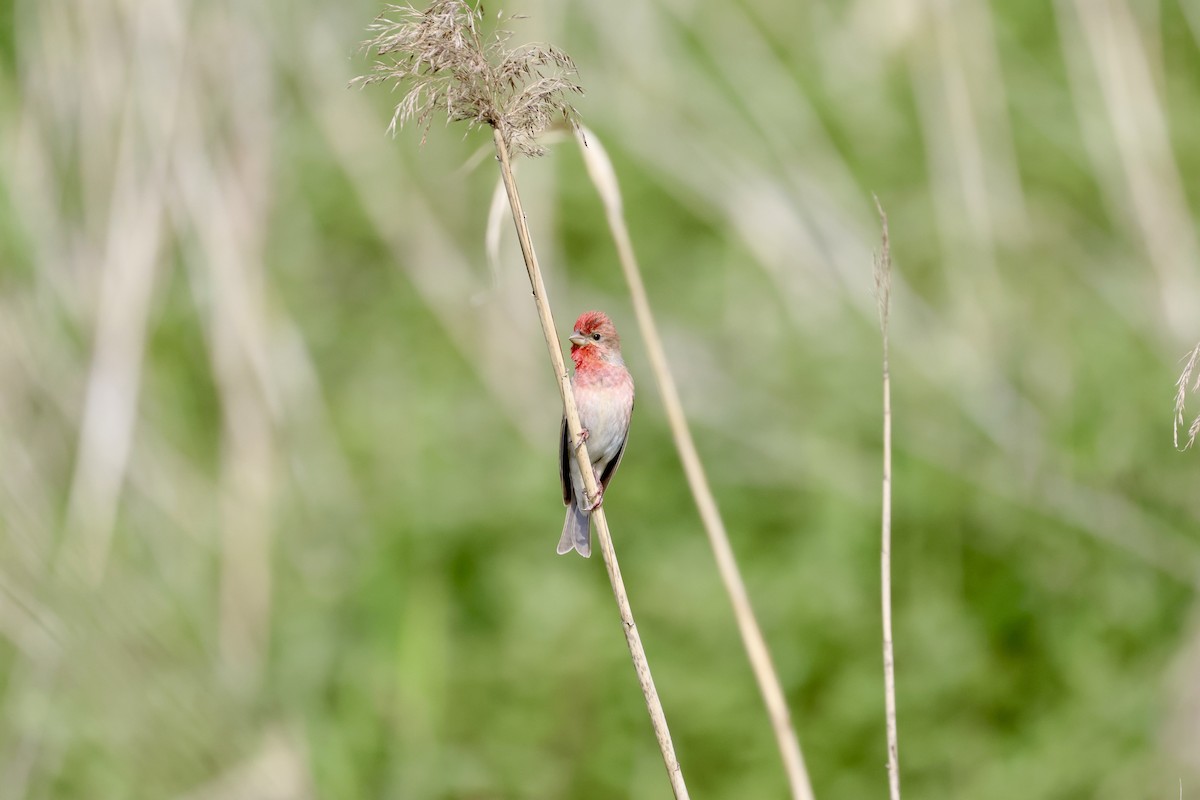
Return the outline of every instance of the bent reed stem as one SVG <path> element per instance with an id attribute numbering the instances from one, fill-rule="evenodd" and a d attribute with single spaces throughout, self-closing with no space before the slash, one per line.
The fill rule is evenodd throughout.
<path id="1" fill-rule="evenodd" d="M 499 127 L 494 127 L 493 134 L 502 178 L 508 198 L 540 321 L 561 395 L 570 436 L 588 497 L 597 497 L 598 490 L 586 445 L 580 438 L 581 425 L 542 277 L 513 174 L 504 134 Z M 676 800 L 685 800 L 689 797 L 661 703 L 650 670 L 620 571 L 603 507 L 592 511 L 600 547 L 618 608 L 627 643 Z"/>
<path id="2" fill-rule="evenodd" d="M 814 800 L 814 794 L 783 689 L 755 614 L 725 527 L 696 448 L 658 330 L 626 225 L 615 173 L 595 134 L 577 129 L 576 135 L 588 170 L 605 206 L 607 219 L 630 292 L 639 326 L 676 446 L 716 562 L 720 576 L 730 600 L 739 632 L 770 719 L 785 769 L 793 800 Z"/>

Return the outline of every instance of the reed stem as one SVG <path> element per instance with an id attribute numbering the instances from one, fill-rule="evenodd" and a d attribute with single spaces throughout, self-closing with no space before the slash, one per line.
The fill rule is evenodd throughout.
<path id="1" fill-rule="evenodd" d="M 597 497 L 598 489 L 586 444 L 580 440 L 581 425 L 542 277 L 513 174 L 507 145 L 502 131 L 498 126 L 493 133 L 502 178 L 508 198 L 543 332 L 561 394 L 570 437 L 588 497 Z M 591 514 L 621 620 L 627 643 L 676 800 L 684 800 L 689 797 L 661 703 L 651 673 L 622 578 L 603 507 L 597 507 Z"/>

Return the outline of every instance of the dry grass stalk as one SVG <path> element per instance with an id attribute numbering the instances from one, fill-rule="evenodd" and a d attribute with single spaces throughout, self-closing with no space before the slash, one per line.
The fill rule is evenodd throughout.
<path id="1" fill-rule="evenodd" d="M 413 85 L 396 109 L 390 130 L 411 120 L 427 129 L 432 113 L 445 110 L 450 120 L 466 121 L 471 127 L 491 126 L 500 169 L 534 296 L 534 300 L 563 402 L 567 424 L 588 496 L 597 496 L 598 488 L 585 442 L 580 439 L 581 425 L 543 281 L 512 170 L 511 150 L 534 156 L 544 153 L 535 137 L 558 117 L 574 123 L 574 109 L 561 98 L 564 93 L 582 90 L 564 76 L 574 71 L 568 56 L 545 46 L 529 46 L 513 50 L 506 49 L 507 33 L 497 33 L 485 47 L 477 26 L 482 14 L 462 0 L 436 0 L 426 11 L 392 5 L 389 10 L 401 21 L 380 18 L 370 27 L 377 35 L 366 46 L 390 61 L 377 64 L 374 74 L 358 79 L 359 84 L 392 80 Z M 675 798 L 682 800 L 689 796 L 620 572 L 603 507 L 591 512 L 631 655 Z M 543 75 L 544 68 L 556 68 L 565 74 Z"/>
<path id="2" fill-rule="evenodd" d="M 1176 449 L 1185 450 L 1191 447 L 1200 431 L 1200 414 L 1193 420 L 1187 430 L 1188 439 L 1181 449 L 1179 445 L 1179 429 L 1184 423 L 1184 414 L 1187 394 L 1189 390 L 1195 392 L 1200 389 L 1200 372 L 1196 369 L 1200 361 L 1200 342 L 1190 353 L 1186 364 L 1176 384 L 1175 410 L 1173 432 L 1173 439 Z"/>
<path id="3" fill-rule="evenodd" d="M 754 612 L 721 516 L 698 454 L 652 312 L 625 220 L 619 185 L 610 160 L 596 135 L 581 127 L 576 130 L 578 143 L 590 176 L 605 206 L 607 219 L 630 292 L 638 322 L 675 442 L 690 487 L 711 545 L 720 575 L 730 599 L 740 634 L 771 721 L 787 774 L 792 796 L 796 800 L 813 800 L 813 791 L 782 687 Z"/>
<path id="4" fill-rule="evenodd" d="M 891 579 L 892 439 L 889 351 L 889 325 L 891 278 L 890 246 L 887 217 L 877 197 L 873 197 L 882 226 L 881 249 L 875 260 L 874 279 L 882 341 L 883 433 L 883 460 L 881 530 L 881 595 L 883 634 L 883 656 L 885 687 L 885 708 L 887 737 L 889 790 L 891 800 L 900 800 L 900 785 L 892 620 Z"/>

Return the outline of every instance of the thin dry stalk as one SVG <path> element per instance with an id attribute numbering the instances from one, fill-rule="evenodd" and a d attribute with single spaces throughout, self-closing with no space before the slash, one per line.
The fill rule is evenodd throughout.
<path id="1" fill-rule="evenodd" d="M 887 737 L 889 790 L 891 800 L 900 800 L 900 784 L 892 619 L 891 574 L 892 443 L 892 427 L 890 393 L 889 340 L 889 324 L 891 277 L 891 259 L 887 217 L 877 197 L 873 197 L 882 226 L 881 253 L 875 258 L 874 279 L 882 341 L 883 435 L 882 519 L 881 526 L 881 596 L 883 631 L 883 658 L 885 685 L 885 706 Z"/>
<path id="2" fill-rule="evenodd" d="M 535 138 L 558 116 L 573 122 L 575 110 L 561 100 L 562 93 L 581 89 L 561 75 L 546 77 L 540 70 L 547 67 L 574 72 L 569 57 L 548 47 L 532 46 L 510 51 L 504 47 L 508 35 L 500 33 L 484 48 L 476 26 L 482 15 L 462 0 L 436 0 L 426 12 L 395 6 L 389 8 L 404 21 L 377 20 L 372 27 L 378 35 L 366 45 L 392 62 L 376 65 L 376 74 L 359 80 L 360 84 L 392 80 L 413 85 L 393 116 L 393 127 L 410 119 L 427 128 L 432 112 L 444 109 L 451 120 L 465 120 L 472 126 L 491 125 L 501 173 L 533 293 L 536 308 L 564 406 L 564 413 L 588 496 L 599 495 L 589 453 L 581 437 L 582 428 L 540 270 L 512 170 L 510 152 L 513 148 L 530 156 L 543 153 Z M 631 656 L 676 800 L 689 797 L 616 558 L 603 507 L 591 512 Z"/>
<path id="3" fill-rule="evenodd" d="M 589 130 L 577 128 L 576 135 L 589 174 L 605 206 L 607 219 L 630 292 L 639 326 L 662 399 L 674 440 L 714 555 L 720 575 L 730 599 L 740 634 L 771 721 L 787 774 L 792 796 L 796 800 L 813 800 L 813 791 L 782 687 L 754 612 L 722 519 L 697 451 L 653 315 L 624 217 L 622 200 L 615 172 L 597 136 Z"/>
<path id="4" fill-rule="evenodd" d="M 1184 423 L 1184 417 L 1186 398 L 1190 385 L 1190 391 L 1195 392 L 1200 389 L 1200 372 L 1196 369 L 1200 361 L 1200 343 L 1189 354 L 1187 362 L 1176 384 L 1177 389 L 1175 401 L 1175 408 L 1173 438 L 1175 449 L 1185 450 L 1191 447 L 1200 431 L 1200 414 L 1193 420 L 1188 429 L 1188 438 L 1182 449 L 1179 445 L 1179 429 Z M 1195 382 L 1191 381 L 1195 374 Z"/>

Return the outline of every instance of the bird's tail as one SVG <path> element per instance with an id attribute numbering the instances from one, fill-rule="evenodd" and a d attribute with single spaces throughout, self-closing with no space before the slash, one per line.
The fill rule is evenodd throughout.
<path id="1" fill-rule="evenodd" d="M 572 502 L 567 508 L 565 521 L 561 537 L 557 547 L 557 553 L 561 555 L 576 550 L 585 558 L 590 557 L 591 548 L 590 543 L 590 514 L 580 510 L 577 503 Z"/>

